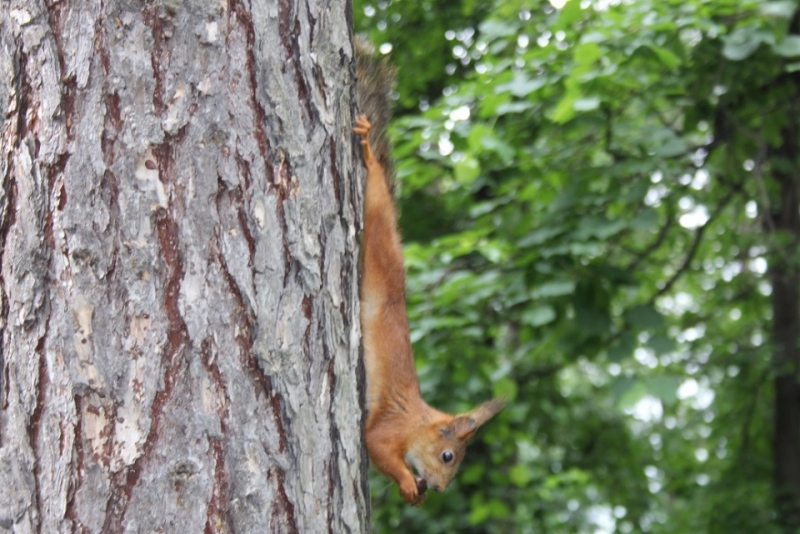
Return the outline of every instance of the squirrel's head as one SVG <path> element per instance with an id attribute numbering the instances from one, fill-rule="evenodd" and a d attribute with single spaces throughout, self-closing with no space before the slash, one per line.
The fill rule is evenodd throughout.
<path id="1" fill-rule="evenodd" d="M 440 492 L 446 488 L 457 472 L 464 457 L 467 443 L 477 429 L 497 413 L 505 404 L 505 398 L 496 398 L 480 405 L 467 413 L 453 416 L 444 414 L 429 425 L 428 431 L 420 432 L 409 448 L 405 458 L 406 463 L 413 467 L 418 476 L 426 480 L 428 487 Z"/>

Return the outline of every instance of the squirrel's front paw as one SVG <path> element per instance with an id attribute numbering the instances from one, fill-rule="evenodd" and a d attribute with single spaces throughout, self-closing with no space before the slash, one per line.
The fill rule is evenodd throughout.
<path id="1" fill-rule="evenodd" d="M 365 114 L 360 114 L 357 118 L 354 125 L 353 130 L 354 133 L 365 139 L 371 128 L 371 125 L 367 118 Z"/>
<path id="2" fill-rule="evenodd" d="M 407 479 L 406 479 L 398 486 L 402 497 L 406 503 L 416 506 L 420 505 L 425 500 L 426 494 L 418 492 L 418 482 L 412 477 Z"/>
<path id="3" fill-rule="evenodd" d="M 352 131 L 361 137 L 362 153 L 364 164 L 368 171 L 373 172 L 379 169 L 377 161 L 374 156 L 368 140 L 368 135 L 371 128 L 371 125 L 365 115 L 362 114 L 358 116 Z"/>

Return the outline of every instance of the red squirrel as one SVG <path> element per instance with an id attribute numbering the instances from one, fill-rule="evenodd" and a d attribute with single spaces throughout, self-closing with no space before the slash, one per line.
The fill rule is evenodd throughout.
<path id="1" fill-rule="evenodd" d="M 476 430 L 503 407 L 505 401 L 500 398 L 485 402 L 466 414 L 452 415 L 435 410 L 422 399 L 414 364 L 405 305 L 405 271 L 389 176 L 389 149 L 384 130 L 388 116 L 388 98 L 393 72 L 385 60 L 377 60 L 367 44 L 357 43 L 359 104 L 363 113 L 357 118 L 353 130 L 361 139 L 363 162 L 367 172 L 364 202 L 362 249 L 362 278 L 360 292 L 361 321 L 367 384 L 367 419 L 365 427 L 365 442 L 373 466 L 397 483 L 402 498 L 409 504 L 418 505 L 424 501 L 426 487 L 442 492 L 455 475 L 464 457 L 467 441 Z M 374 128 L 369 119 L 376 120 Z M 414 477 L 412 467 L 420 478 Z"/>

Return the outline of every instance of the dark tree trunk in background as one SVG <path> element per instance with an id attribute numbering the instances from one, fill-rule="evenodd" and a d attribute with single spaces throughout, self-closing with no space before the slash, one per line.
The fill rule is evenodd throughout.
<path id="1" fill-rule="evenodd" d="M 797 263 L 797 254 L 800 249 L 800 230 L 797 213 L 800 202 L 797 171 L 792 170 L 791 174 L 777 173 L 782 199 L 780 210 L 774 214 L 773 219 L 776 223 L 777 236 L 782 252 L 777 254 L 770 269 L 770 279 L 772 286 L 773 331 L 775 372 L 775 402 L 774 463 L 778 510 L 783 524 L 793 531 L 800 526 L 800 318 L 800 274 Z"/>
<path id="2" fill-rule="evenodd" d="M 769 277 L 772 287 L 772 296 L 775 385 L 774 460 L 776 503 L 780 522 L 786 532 L 796 532 L 800 525 L 800 146 L 800 73 L 786 75 L 787 121 L 781 129 L 781 145 L 774 150 L 771 159 L 772 176 L 776 183 L 774 200 L 770 216 L 770 224 L 774 233 L 772 240 L 774 244 L 770 262 Z M 790 32 L 800 35 L 800 10 L 793 19 Z"/>
<path id="3" fill-rule="evenodd" d="M 356 227 L 359 211 L 355 153 L 350 133 L 352 92 L 349 3 L 286 0 L 257 2 L 190 0 L 132 1 L 0 1 L 0 103 L 3 107 L 0 207 L 0 531 L 25 532 L 365 532 L 368 527 L 368 499 L 360 434 Z"/>

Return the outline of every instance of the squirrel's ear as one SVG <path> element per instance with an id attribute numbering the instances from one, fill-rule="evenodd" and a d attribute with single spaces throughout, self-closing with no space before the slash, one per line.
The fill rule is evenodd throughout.
<path id="1" fill-rule="evenodd" d="M 450 425 L 453 430 L 453 436 L 457 439 L 463 441 L 467 439 L 473 435 L 478 426 L 473 418 L 468 414 L 456 416 Z"/>
<path id="2" fill-rule="evenodd" d="M 505 406 L 506 402 L 505 398 L 499 397 L 483 403 L 466 414 L 458 415 L 447 425 L 441 429 L 442 435 L 464 441 L 470 438 L 480 426 L 486 422 L 497 413 Z"/>

